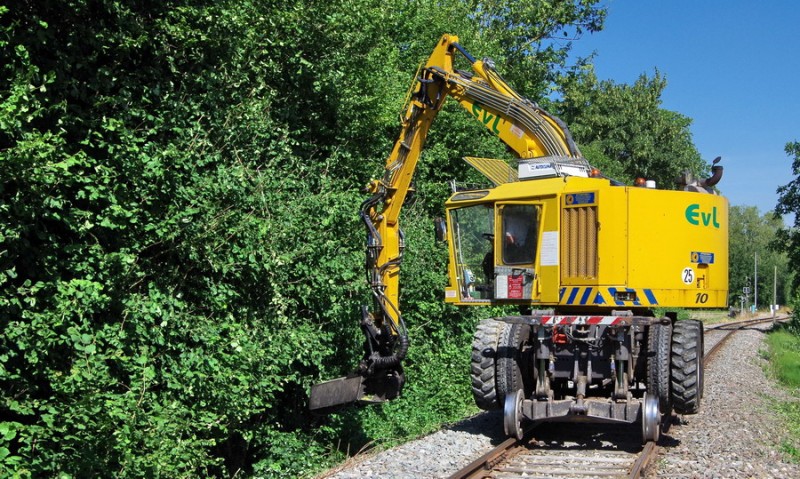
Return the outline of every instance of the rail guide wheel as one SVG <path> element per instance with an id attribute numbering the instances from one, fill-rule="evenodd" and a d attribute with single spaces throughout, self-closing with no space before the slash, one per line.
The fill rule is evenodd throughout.
<path id="1" fill-rule="evenodd" d="M 660 438 L 661 415 L 659 407 L 659 399 L 657 395 L 645 393 L 643 398 L 642 415 L 642 436 L 643 444 L 651 441 L 656 442 Z"/>
<path id="2" fill-rule="evenodd" d="M 504 406 L 504 429 L 506 436 L 515 437 L 522 440 L 523 434 L 522 422 L 523 418 L 522 405 L 524 397 L 523 390 L 519 389 L 515 393 L 506 395 Z"/>

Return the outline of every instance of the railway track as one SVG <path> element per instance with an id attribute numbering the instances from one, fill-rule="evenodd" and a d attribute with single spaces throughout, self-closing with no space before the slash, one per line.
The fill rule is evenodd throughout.
<path id="1" fill-rule="evenodd" d="M 555 479 L 592 478 L 639 478 L 658 453 L 658 444 L 651 442 L 641 445 L 639 425 L 619 425 L 576 423 L 546 423 L 527 430 L 521 441 L 511 437 L 451 476 L 451 479 L 476 479 L 551 478 Z M 706 365 L 713 361 L 717 352 L 735 332 L 760 323 L 785 320 L 786 316 L 732 322 L 705 328 L 704 352 Z M 666 433 L 671 424 L 678 422 L 678 417 L 673 414 L 671 423 L 665 425 Z M 662 436 L 661 441 L 669 441 L 669 436 Z"/>

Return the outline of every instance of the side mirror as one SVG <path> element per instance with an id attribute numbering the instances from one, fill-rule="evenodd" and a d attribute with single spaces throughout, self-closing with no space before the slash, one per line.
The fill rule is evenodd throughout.
<path id="1" fill-rule="evenodd" d="M 445 219 L 441 217 L 434 218 L 435 236 L 436 240 L 440 242 L 445 242 L 447 239 L 447 224 Z"/>

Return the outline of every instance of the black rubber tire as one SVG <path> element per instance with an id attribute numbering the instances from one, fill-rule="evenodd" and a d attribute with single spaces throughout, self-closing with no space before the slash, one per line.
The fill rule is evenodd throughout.
<path id="1" fill-rule="evenodd" d="M 673 333 L 671 324 L 654 324 L 649 327 L 648 334 L 647 392 L 652 395 L 657 395 L 659 399 L 659 405 L 660 411 L 664 414 L 669 414 L 671 410 L 670 375 L 671 355 L 670 357 L 672 337 Z"/>
<path id="2" fill-rule="evenodd" d="M 674 410 L 681 414 L 694 414 L 699 411 L 704 385 L 704 375 L 703 371 L 704 361 L 704 343 L 702 323 L 693 319 L 675 322 L 672 341 L 671 364 L 671 394 Z"/>
<path id="3" fill-rule="evenodd" d="M 704 353 L 705 349 L 704 342 L 704 326 L 701 320 L 687 320 L 686 322 L 691 326 L 695 328 L 699 337 L 698 351 L 700 354 L 700 358 L 699 363 L 700 363 L 698 380 L 699 384 L 699 397 L 702 399 L 704 392 Z"/>
<path id="4" fill-rule="evenodd" d="M 530 326 L 525 324 L 516 324 L 504 323 L 498 344 L 496 372 L 496 386 L 499 404 L 504 404 L 506 396 L 514 394 L 519 390 L 523 390 L 524 397 L 528 397 L 532 392 L 532 378 L 527 363 L 523 357 L 523 344 L 527 339 L 530 332 Z"/>
<path id="5" fill-rule="evenodd" d="M 483 410 L 492 410 L 499 409 L 503 404 L 504 397 L 499 399 L 496 387 L 496 366 L 498 343 L 505 323 L 491 319 L 484 319 L 478 323 L 473 339 L 471 358 L 471 380 L 473 396 L 477 406 Z"/>

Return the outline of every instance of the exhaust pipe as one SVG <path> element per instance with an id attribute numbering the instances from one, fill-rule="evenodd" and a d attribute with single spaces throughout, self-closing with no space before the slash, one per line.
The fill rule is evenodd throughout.
<path id="1" fill-rule="evenodd" d="M 710 177 L 702 179 L 695 179 L 690 171 L 685 171 L 682 176 L 678 178 L 678 185 L 685 191 L 698 192 L 714 194 L 713 186 L 719 183 L 723 175 L 723 166 L 716 164 L 721 161 L 721 157 L 716 157 L 712 163 L 712 174 Z"/>
<path id="2" fill-rule="evenodd" d="M 723 166 L 716 164 L 721 161 L 721 157 L 717 157 L 713 162 L 712 171 L 712 176 L 708 178 L 702 180 L 698 183 L 704 187 L 712 187 L 718 183 L 721 179 L 723 174 Z"/>

